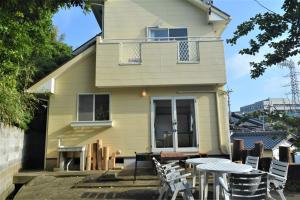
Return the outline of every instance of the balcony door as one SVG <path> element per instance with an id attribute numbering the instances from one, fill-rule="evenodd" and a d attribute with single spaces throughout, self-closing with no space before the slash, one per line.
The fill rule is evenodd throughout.
<path id="1" fill-rule="evenodd" d="M 151 134 L 152 150 L 153 152 L 168 151 L 185 151 L 187 152 L 198 151 L 198 142 L 196 112 L 196 108 L 195 99 L 192 97 L 153 97 L 151 103 Z"/>

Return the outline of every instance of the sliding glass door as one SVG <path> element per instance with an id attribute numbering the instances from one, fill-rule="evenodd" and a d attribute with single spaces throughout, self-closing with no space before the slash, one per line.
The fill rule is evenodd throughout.
<path id="1" fill-rule="evenodd" d="M 194 99 L 176 99 L 176 110 L 177 128 L 178 148 L 186 148 L 197 147 L 196 125 L 195 116 L 195 106 Z"/>
<path id="2" fill-rule="evenodd" d="M 196 151 L 198 150 L 196 114 L 195 103 L 195 99 L 192 97 L 153 97 L 152 100 L 151 124 L 151 128 L 152 150 L 157 152 L 164 151 Z"/>
<path id="3" fill-rule="evenodd" d="M 160 100 L 153 100 L 155 117 L 154 118 L 154 122 L 155 131 L 154 129 L 155 142 L 155 146 L 158 148 L 172 148 L 174 147 L 173 142 L 173 133 L 174 135 L 173 125 L 172 100 L 170 99 L 164 99 Z"/>

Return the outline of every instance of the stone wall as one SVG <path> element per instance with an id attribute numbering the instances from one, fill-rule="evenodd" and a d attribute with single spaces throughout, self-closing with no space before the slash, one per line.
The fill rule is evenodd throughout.
<path id="1" fill-rule="evenodd" d="M 22 162 L 23 147 L 24 137 L 24 131 L 18 128 L 14 127 L 6 126 L 0 123 L 0 200 L 4 199 L 14 190 L 13 179 L 13 175 L 21 168 Z"/>

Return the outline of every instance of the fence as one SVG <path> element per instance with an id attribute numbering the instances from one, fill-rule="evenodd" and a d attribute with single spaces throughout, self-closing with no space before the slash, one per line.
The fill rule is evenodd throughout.
<path id="1" fill-rule="evenodd" d="M 1 123 L 0 124 L 0 179 L 0 200 L 4 199 L 12 192 L 14 188 L 13 181 L 13 176 L 21 167 L 22 161 L 24 134 L 23 130 L 13 127 L 6 126 Z"/>

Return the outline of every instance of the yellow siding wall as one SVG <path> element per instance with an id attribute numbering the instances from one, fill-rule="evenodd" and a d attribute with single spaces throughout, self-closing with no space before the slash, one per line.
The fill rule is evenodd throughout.
<path id="1" fill-rule="evenodd" d="M 224 60 L 223 41 L 218 40 L 212 41 L 212 39 L 207 37 L 217 37 L 216 33 L 212 24 L 208 24 L 208 18 L 207 13 L 189 2 L 185 0 L 107 0 L 104 5 L 104 27 L 103 40 L 98 39 L 96 49 L 96 86 L 104 88 L 109 87 L 140 86 L 161 86 L 207 84 L 217 84 L 224 85 L 226 81 L 225 64 Z M 192 40 L 201 40 L 199 43 L 199 52 L 200 62 L 186 64 L 178 63 L 178 55 L 177 42 L 141 42 L 141 40 L 125 40 L 128 39 L 145 39 L 147 36 L 147 27 L 155 27 L 155 26 L 172 28 L 173 27 L 187 27 L 189 37 L 203 37 Z M 127 42 L 129 41 L 141 46 L 141 64 L 137 65 L 122 65 L 123 58 L 131 51 L 127 50 L 123 51 L 119 42 Z"/>
<path id="2" fill-rule="evenodd" d="M 119 60 L 120 52 L 118 43 L 101 43 L 97 42 L 96 59 L 96 86 L 101 87 L 132 86 L 177 85 L 206 84 L 225 84 L 226 80 L 224 57 L 223 42 L 219 41 L 199 42 L 200 62 L 191 64 L 178 64 L 177 57 L 177 43 L 173 42 L 159 43 L 141 43 L 141 55 L 142 63 L 139 65 L 119 65 Z"/>
<path id="3" fill-rule="evenodd" d="M 207 17 L 207 13 L 201 10 L 185 0 L 110 0 L 105 2 L 104 17 L 104 39 L 120 39 L 145 38 L 146 34 L 146 27 L 160 26 L 163 27 L 188 27 L 188 36 L 216 36 L 212 25 L 208 25 Z"/>
<path id="4" fill-rule="evenodd" d="M 198 90 L 203 91 L 203 93 L 184 94 L 183 96 L 196 96 L 199 110 L 198 122 L 200 137 L 200 152 L 206 152 L 210 154 L 215 154 L 220 153 L 218 142 L 218 133 L 217 102 L 216 93 L 206 92 L 208 90 L 217 89 L 212 87 L 189 86 L 171 87 L 150 87 L 146 88 L 148 95 L 147 97 L 141 97 L 141 92 L 144 88 L 114 88 L 98 89 L 94 86 L 95 80 L 95 52 L 76 63 L 56 79 L 55 90 L 55 94 L 50 96 L 49 109 L 47 149 L 47 158 L 53 158 L 57 157 L 57 147 L 58 137 L 63 138 L 63 144 L 67 146 L 72 145 L 86 144 L 96 141 L 96 139 L 102 139 L 104 145 L 108 145 L 112 151 L 121 150 L 122 152 L 121 156 L 133 156 L 135 151 L 141 152 L 150 151 L 150 96 L 177 96 L 179 91 L 184 91 Z M 70 127 L 70 123 L 76 120 L 76 101 L 78 93 L 87 93 L 92 92 L 98 93 L 103 92 L 109 92 L 111 95 L 111 111 L 113 127 L 107 128 L 96 128 L 74 129 Z M 222 132 L 223 138 L 228 133 Z M 225 105 L 223 101 L 223 104 L 219 103 L 220 107 Z M 219 110 L 225 110 L 223 107 Z"/>

